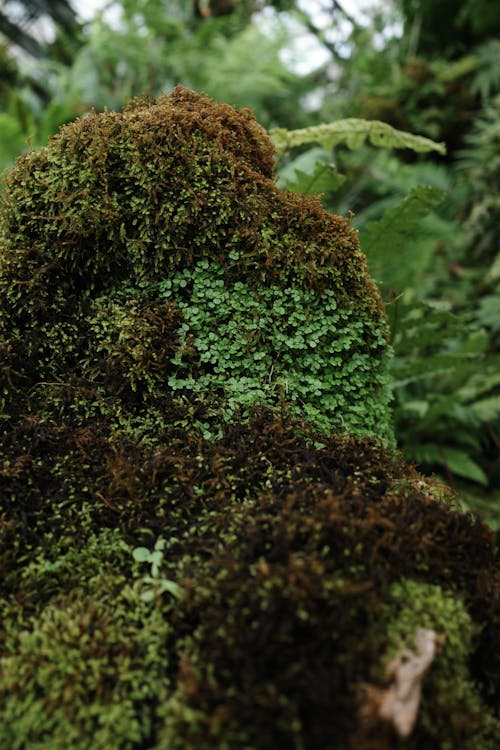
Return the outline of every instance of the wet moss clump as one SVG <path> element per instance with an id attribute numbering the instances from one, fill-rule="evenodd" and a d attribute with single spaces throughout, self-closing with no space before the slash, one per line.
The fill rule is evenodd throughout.
<path id="1" fill-rule="evenodd" d="M 386 369 L 389 355 L 383 309 L 355 234 L 345 219 L 325 212 L 316 199 L 279 191 L 274 182 L 272 142 L 253 116 L 180 87 L 155 102 L 136 101 L 121 113 L 90 114 L 65 127 L 44 147 L 21 156 L 6 178 L 0 209 L 0 334 L 9 403 L 42 381 L 77 389 L 89 382 L 107 400 L 111 390 L 126 388 L 123 375 L 140 399 L 158 400 L 167 391 L 190 398 L 193 393 L 210 393 L 211 406 L 206 431 L 255 404 L 279 405 L 284 401 L 319 427 L 391 436 Z M 136 360 L 113 380 L 111 372 L 121 357 Z"/>
<path id="2" fill-rule="evenodd" d="M 0 214 L 0 328 L 2 416 L 0 439 L 0 746 L 41 750 L 157 750 L 227 748 L 331 750 L 492 750 L 500 745 L 499 689 L 500 581 L 494 535 L 478 518 L 460 512 L 449 491 L 423 478 L 388 447 L 391 431 L 385 370 L 390 355 L 382 306 L 349 223 L 325 213 L 316 201 L 280 192 L 274 184 L 272 144 L 252 116 L 180 88 L 155 102 L 136 102 L 122 113 L 92 114 L 66 127 L 45 148 L 23 156 L 7 176 Z M 386 665 L 421 626 L 435 631 L 443 645 L 424 681 L 416 725 L 405 739 L 369 705 L 368 695 L 387 689 Z"/>

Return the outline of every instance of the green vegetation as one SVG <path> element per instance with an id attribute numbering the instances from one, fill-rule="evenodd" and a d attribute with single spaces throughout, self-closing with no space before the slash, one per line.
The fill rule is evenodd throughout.
<path id="1" fill-rule="evenodd" d="M 0 747 L 45 750 L 233 750 L 493 750 L 500 746 L 498 481 L 499 406 L 498 185 L 498 58 L 493 19 L 481 24 L 465 0 L 453 24 L 426 1 L 374 13 L 370 25 L 350 17 L 339 2 L 319 18 L 290 0 L 179 2 L 120 0 L 118 20 L 80 25 L 66 2 L 37 4 L 36 15 L 50 10 L 56 23 L 55 39 L 47 44 L 25 24 L 4 24 L 11 2 L 0 13 L 0 30 L 11 40 L 0 52 L 0 156 L 7 169 L 0 200 Z M 389 665 L 418 650 L 417 633 L 426 627 L 439 647 L 416 691 L 415 722 L 404 737 L 379 701 L 397 685 Z M 305 74 L 292 71 L 290 42 L 306 29 L 328 53 L 330 61 Z M 445 478 L 429 478 L 407 463 L 408 456 Z M 13 42 L 24 48 L 24 59 L 10 53 Z M 487 523 L 467 510 L 471 507 L 483 510 Z"/>
<path id="2" fill-rule="evenodd" d="M 247 111 L 240 113 L 180 87 L 151 105 L 139 101 L 121 113 L 92 114 L 66 127 L 44 148 L 21 157 L 7 176 L 2 202 L 1 268 L 4 423 L 1 446 L 3 635 L 0 737 L 9 746 L 97 748 L 344 747 L 351 741 L 367 747 L 374 729 L 358 722 L 361 686 L 375 675 L 380 653 L 395 646 L 402 627 L 398 581 L 423 587 L 420 619 L 455 640 L 438 609 L 457 611 L 471 633 L 458 656 L 445 649 L 443 659 L 457 659 L 456 670 L 447 674 L 448 695 L 465 694 L 459 705 L 438 702 L 453 713 L 451 728 L 426 708 L 413 737 L 418 747 L 447 748 L 450 741 L 486 750 L 500 734 L 496 711 L 498 618 L 491 592 L 498 583 L 493 535 L 480 521 L 454 510 L 444 488 L 428 483 L 379 441 L 391 433 L 385 381 L 389 354 L 383 310 L 352 229 L 345 220 L 326 213 L 316 199 L 278 190 L 273 182 L 271 141 Z M 379 718 L 376 731 L 383 742 L 398 742 L 390 726 Z M 443 593 L 439 609 L 423 584 Z"/>
<path id="3" fill-rule="evenodd" d="M 4 334 L 20 344 L 11 366 L 25 391 L 28 378 L 70 385 L 67 367 L 71 361 L 71 379 L 91 383 L 102 378 L 102 357 L 109 377 L 126 378 L 128 388 L 159 398 L 167 386 L 177 393 L 210 393 L 213 420 L 228 419 L 234 411 L 256 404 L 290 402 L 315 425 L 328 429 L 335 425 L 360 432 L 390 436 L 386 374 L 388 349 L 380 301 L 354 234 L 345 220 L 325 213 L 314 198 L 278 192 L 272 180 L 272 144 L 252 117 L 179 88 L 150 106 L 138 102 L 121 114 L 90 115 L 65 128 L 44 148 L 21 157 L 6 179 L 2 205 L 2 317 Z M 167 330 L 176 357 L 166 344 Z"/>
<path id="4" fill-rule="evenodd" d="M 174 360 L 176 370 L 167 383 L 175 391 L 222 393 L 228 419 L 235 411 L 244 412 L 252 405 L 286 403 L 315 426 L 328 432 L 334 428 L 360 433 L 391 437 L 387 408 L 389 393 L 387 386 L 387 344 L 383 328 L 374 328 L 372 315 L 367 315 L 360 305 L 346 307 L 337 301 L 335 291 L 329 287 L 319 295 L 312 290 L 272 285 L 253 290 L 240 280 L 226 287 L 224 269 L 216 264 L 202 261 L 199 265 L 159 284 L 160 295 L 176 301 L 185 321 L 180 328 L 179 350 Z M 239 250 L 229 254 L 232 262 L 239 260 Z M 198 359 L 193 358 L 192 347 L 200 354 Z"/>

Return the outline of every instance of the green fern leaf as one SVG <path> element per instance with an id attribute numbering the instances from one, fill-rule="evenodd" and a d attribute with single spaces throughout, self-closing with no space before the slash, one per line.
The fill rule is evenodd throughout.
<path id="1" fill-rule="evenodd" d="M 500 417 L 500 396 L 494 396 L 492 397 L 483 399 L 474 403 L 471 407 L 475 415 L 483 422 L 490 422 Z"/>
<path id="2" fill-rule="evenodd" d="M 497 39 L 491 39 L 477 49 L 475 58 L 477 72 L 471 84 L 471 92 L 476 95 L 480 95 L 481 99 L 485 101 L 500 89 L 500 41 Z"/>
<path id="3" fill-rule="evenodd" d="M 366 141 L 377 147 L 386 148 L 406 148 L 418 152 L 436 151 L 444 156 L 446 149 L 444 143 L 438 143 L 427 138 L 398 130 L 381 121 L 350 118 L 329 123 L 291 131 L 284 128 L 275 128 L 270 130 L 270 135 L 278 153 L 283 153 L 295 147 L 317 142 L 329 150 L 342 142 L 352 149 L 360 148 Z"/>
<path id="4" fill-rule="evenodd" d="M 285 188 L 294 192 L 309 195 L 315 195 L 334 192 L 343 184 L 346 178 L 337 172 L 334 165 L 326 163 L 317 162 L 313 172 L 309 173 L 299 170 L 295 170 L 294 180 L 287 183 Z"/>
<path id="5" fill-rule="evenodd" d="M 403 250 L 408 241 L 412 239 L 417 231 L 421 220 L 444 198 L 444 192 L 435 186 L 429 185 L 417 185 L 400 204 L 389 210 L 385 214 L 380 220 L 368 223 L 365 228 L 360 229 L 360 236 L 361 244 L 370 261 L 380 263 Z"/>
<path id="6" fill-rule="evenodd" d="M 442 446 L 440 449 L 442 453 L 442 459 L 441 463 L 450 471 L 458 476 L 465 478 L 485 486 L 488 484 L 488 480 L 484 472 L 481 468 L 468 454 L 461 450 L 447 446 Z"/>
<path id="7" fill-rule="evenodd" d="M 397 349 L 398 355 L 410 354 L 420 349 L 428 351 L 444 346 L 446 342 L 455 337 L 463 338 L 467 333 L 467 327 L 463 320 L 451 313 L 443 313 L 435 311 L 430 305 L 421 305 L 422 314 L 413 319 L 410 315 L 396 318 L 397 329 L 394 333 L 394 342 Z M 393 312 L 389 304 L 388 309 L 389 319 L 397 317 L 397 312 Z"/>
<path id="8" fill-rule="evenodd" d="M 406 359 L 400 362 L 396 359 L 391 369 L 391 376 L 392 380 L 391 385 L 393 389 L 419 381 L 428 376 L 455 370 L 458 364 L 457 356 L 453 353 L 448 354 L 441 354 L 416 360 Z"/>
<path id="9" fill-rule="evenodd" d="M 468 404 L 472 402 L 476 402 L 493 396 L 491 390 L 496 389 L 500 386 L 500 356 L 488 355 L 483 367 L 478 369 L 470 379 L 460 389 L 459 396 L 461 401 Z"/>
<path id="10" fill-rule="evenodd" d="M 431 466 L 442 464 L 442 455 L 439 447 L 434 443 L 416 442 L 406 444 L 404 450 L 405 454 L 409 459 L 417 464 Z"/>
<path id="11" fill-rule="evenodd" d="M 430 468 L 440 466 L 448 472 L 475 482 L 484 486 L 488 485 L 488 480 L 484 472 L 481 468 L 465 451 L 452 447 L 429 442 L 425 443 L 413 444 L 405 449 L 405 453 L 412 460 L 419 464 L 423 464 Z"/>

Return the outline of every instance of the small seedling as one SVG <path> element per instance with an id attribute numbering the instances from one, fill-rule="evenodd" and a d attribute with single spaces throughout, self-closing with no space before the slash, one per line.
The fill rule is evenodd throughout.
<path id="1" fill-rule="evenodd" d="M 171 580 L 166 578 L 159 578 L 159 572 L 164 556 L 163 552 L 165 545 L 165 539 L 160 537 L 156 542 L 153 551 L 145 547 L 140 547 L 134 548 L 132 553 L 135 561 L 139 563 L 149 563 L 151 567 L 151 575 L 143 577 L 143 581 L 152 587 L 144 590 L 140 595 L 141 600 L 145 602 L 152 601 L 158 594 L 162 594 L 166 592 L 179 599 L 182 597 L 182 589 L 178 584 Z"/>

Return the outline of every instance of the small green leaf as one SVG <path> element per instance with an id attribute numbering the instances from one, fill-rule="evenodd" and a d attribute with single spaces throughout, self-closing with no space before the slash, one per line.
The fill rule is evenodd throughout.
<path id="1" fill-rule="evenodd" d="M 460 476 L 486 486 L 488 483 L 488 479 L 480 466 L 463 451 L 447 446 L 441 448 L 445 466 L 453 473 Z"/>
<path id="2" fill-rule="evenodd" d="M 315 195 L 335 192 L 345 181 L 346 177 L 337 172 L 334 164 L 321 160 L 317 160 L 314 164 L 311 169 L 306 171 L 302 169 L 295 168 L 292 173 L 288 172 L 288 177 L 283 176 L 280 182 L 280 187 L 287 189 L 299 194 Z"/>
<path id="3" fill-rule="evenodd" d="M 183 588 L 173 581 L 168 579 L 161 579 L 159 582 L 159 589 L 161 593 L 167 592 L 173 595 L 174 597 L 179 599 L 182 598 L 183 592 Z"/>
<path id="4" fill-rule="evenodd" d="M 370 260 L 379 262 L 387 257 L 404 250 L 410 239 L 418 229 L 420 221 L 444 198 L 444 191 L 432 185 L 416 185 L 402 202 L 393 208 L 388 210 L 379 221 L 370 222 L 360 230 L 360 239 L 362 247 Z"/>
<path id="5" fill-rule="evenodd" d="M 139 547 L 134 549 L 132 553 L 134 558 L 138 562 L 149 562 L 151 559 L 151 554 L 150 550 L 144 547 Z"/>
<path id="6" fill-rule="evenodd" d="M 155 591 L 152 589 L 147 589 L 140 594 L 140 597 L 141 601 L 146 602 L 152 602 L 155 597 Z"/>
<path id="7" fill-rule="evenodd" d="M 424 400 L 410 400 L 403 403 L 403 408 L 404 412 L 412 415 L 416 415 L 421 418 L 425 416 L 429 408 L 429 402 Z"/>
<path id="8" fill-rule="evenodd" d="M 495 396 L 483 399 L 473 404 L 471 408 L 476 416 L 483 422 L 490 422 L 499 417 L 500 415 L 500 396 Z"/>

